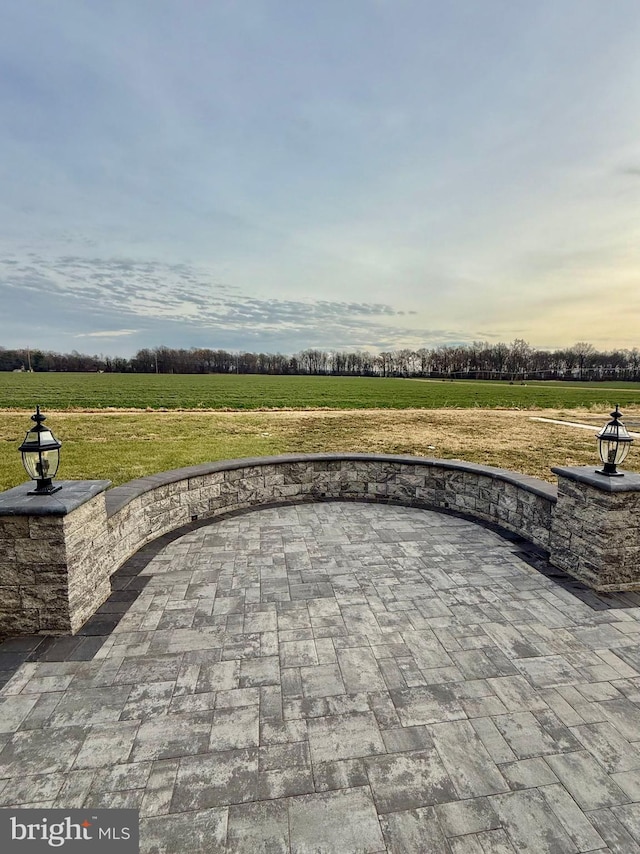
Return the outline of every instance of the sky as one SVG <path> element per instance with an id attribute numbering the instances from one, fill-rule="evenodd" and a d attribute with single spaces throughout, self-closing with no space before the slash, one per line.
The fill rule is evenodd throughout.
<path id="1" fill-rule="evenodd" d="M 640 346 L 640 3 L 636 0 L 220 0 L 2 0 L 0 38 L 0 346 L 131 356 L 142 347 L 204 347 L 286 353 L 312 348 L 385 350 L 525 339 L 534 347 L 556 348 L 587 340 L 600 349 Z"/>

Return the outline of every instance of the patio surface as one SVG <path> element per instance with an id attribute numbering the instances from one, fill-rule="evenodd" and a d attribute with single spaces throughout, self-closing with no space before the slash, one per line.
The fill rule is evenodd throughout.
<path id="1" fill-rule="evenodd" d="M 606 851 L 640 854 L 640 611 L 633 596 L 603 599 L 536 570 L 521 542 L 460 518 L 417 509 L 339 502 L 264 509 L 202 526 L 163 547 L 141 572 L 150 579 L 130 606 L 122 594 L 102 612 L 127 611 L 89 661 L 26 661 L 3 688 L 0 713 L 0 806 L 140 808 L 141 852 L 333 852 L 436 852 L 487 854 Z"/>

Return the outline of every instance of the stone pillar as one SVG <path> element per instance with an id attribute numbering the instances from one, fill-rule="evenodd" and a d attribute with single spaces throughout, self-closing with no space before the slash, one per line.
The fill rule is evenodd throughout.
<path id="1" fill-rule="evenodd" d="M 559 467 L 551 469 L 558 477 L 558 497 L 552 520 L 550 548 L 550 562 L 596 590 L 605 591 L 640 589 L 640 475 L 626 472 L 623 477 L 609 477 L 598 474 L 593 467 Z"/>
<path id="2" fill-rule="evenodd" d="M 110 481 L 55 481 L 63 489 L 50 496 L 35 496 L 26 494 L 35 486 L 31 481 L 0 494 L 0 634 L 12 635 L 29 634 L 74 634 L 109 596 L 111 567 L 108 553 L 107 522 L 104 491 L 110 486 Z"/>

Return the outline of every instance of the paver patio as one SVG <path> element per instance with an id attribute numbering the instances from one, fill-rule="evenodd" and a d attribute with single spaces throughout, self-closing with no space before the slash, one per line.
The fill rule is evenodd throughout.
<path id="1" fill-rule="evenodd" d="M 26 661 L 5 686 L 0 703 L 0 805 L 31 807 L 135 807 L 141 811 L 141 852 L 371 852 L 486 854 L 605 851 L 640 854 L 640 609 L 635 598 L 584 595 L 533 567 L 518 542 L 461 518 L 418 509 L 339 502 L 264 509 L 200 527 L 165 546 L 142 571 L 151 578 L 91 660 Z"/>

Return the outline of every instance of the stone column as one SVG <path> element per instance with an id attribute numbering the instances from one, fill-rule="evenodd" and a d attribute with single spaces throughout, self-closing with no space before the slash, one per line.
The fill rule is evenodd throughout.
<path id="1" fill-rule="evenodd" d="M 609 477 L 598 474 L 593 467 L 559 467 L 551 469 L 558 477 L 558 497 L 552 520 L 550 551 L 550 562 L 596 590 L 606 591 L 640 589 L 640 475 L 626 472 L 623 477 Z"/>
<path id="2" fill-rule="evenodd" d="M 0 633 L 8 635 L 33 634 L 74 634 L 109 596 L 111 565 L 108 552 L 107 521 L 104 493 L 110 481 L 55 481 L 63 489 L 50 496 L 35 496 L 26 494 L 35 487 L 31 481 L 0 494 Z"/>

